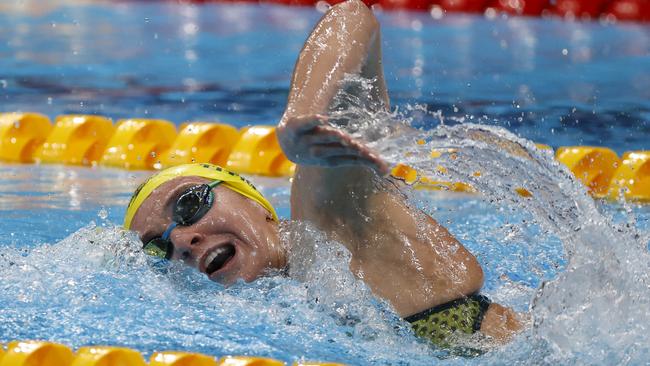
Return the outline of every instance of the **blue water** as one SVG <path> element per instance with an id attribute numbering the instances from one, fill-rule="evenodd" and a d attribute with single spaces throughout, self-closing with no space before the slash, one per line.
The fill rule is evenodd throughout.
<path id="1" fill-rule="evenodd" d="M 483 181 L 485 196 L 414 192 L 412 198 L 452 231 L 480 260 L 486 273 L 485 292 L 495 300 L 526 312 L 537 295 L 536 323 L 509 346 L 497 348 L 476 359 L 457 358 L 417 340 L 389 308 L 352 279 L 336 250 L 319 253 L 315 266 L 303 274 L 305 282 L 274 276 L 253 284 L 225 289 L 180 266 L 154 263 L 139 252 L 137 240 L 118 228 L 131 192 L 149 173 L 109 169 L 1 164 L 0 173 L 0 271 L 0 343 L 16 339 L 48 339 L 75 347 L 92 344 L 124 345 L 145 353 L 168 349 L 196 351 L 219 356 L 227 354 L 263 355 L 289 361 L 303 358 L 356 364 L 430 364 L 434 362 L 481 364 L 570 364 L 640 364 L 647 360 L 648 318 L 632 312 L 632 318 L 611 316 L 619 323 L 636 325 L 626 332 L 585 315 L 593 308 L 606 315 L 605 306 L 588 296 L 566 302 L 564 311 L 547 304 L 559 293 L 580 293 L 579 287 L 606 296 L 587 285 L 620 287 L 622 296 L 647 307 L 650 290 L 637 272 L 596 271 L 579 280 L 561 277 L 569 262 L 580 264 L 590 255 L 567 254 L 567 249 L 591 250 L 582 238 L 566 237 L 563 228 L 575 225 L 553 200 L 522 204 L 498 189 L 509 177 L 495 177 L 493 190 Z M 283 112 L 291 70 L 304 39 L 320 14 L 317 10 L 266 5 L 181 5 L 169 2 L 69 5 L 65 0 L 49 3 L 10 0 L 0 4 L 0 111 L 36 111 L 53 117 L 69 113 L 95 113 L 117 119 L 127 117 L 166 118 L 178 124 L 188 120 L 222 121 L 238 126 L 275 123 Z M 556 147 L 576 144 L 608 146 L 619 152 L 650 147 L 650 26 L 630 23 L 613 25 L 529 18 L 497 19 L 456 15 L 437 20 L 420 13 L 379 13 L 383 34 L 384 65 L 393 108 L 413 125 L 432 132 L 442 121 L 447 125 L 471 122 L 504 127 L 521 137 Z M 628 268 L 646 268 L 650 209 L 646 206 L 601 203 L 579 222 L 585 228 L 595 221 L 604 239 L 610 232 L 597 216 L 612 217 L 622 235 L 638 238 L 613 242 L 600 253 L 634 252 L 631 242 L 644 247 Z M 289 217 L 288 180 L 252 177 L 285 218 Z M 586 203 L 579 187 L 557 178 L 569 202 Z M 461 141 L 469 157 L 493 156 L 504 170 L 514 164 L 506 156 L 475 154 Z M 559 229 L 549 228 L 540 213 L 545 204 L 551 207 Z M 594 337 L 592 329 L 608 329 L 619 341 Z M 561 168 L 552 166 L 537 171 L 562 177 Z M 561 317 L 576 304 L 586 305 L 568 319 Z M 530 184 L 541 181 L 510 168 Z M 316 232 L 304 230 L 313 243 L 321 240 Z M 572 329 L 557 328 L 555 324 L 572 322 Z M 542 284 L 558 292 L 540 292 Z M 556 193 L 549 178 L 547 190 Z"/>
<path id="2" fill-rule="evenodd" d="M 146 117 L 165 118 L 178 123 L 188 120 L 217 120 L 236 125 L 276 123 L 284 108 L 291 71 L 303 41 L 320 14 L 316 10 L 265 5 L 214 5 L 194 6 L 163 2 L 47 6 L 37 2 L 4 0 L 0 17 L 0 70 L 2 111 L 34 110 L 53 116 L 64 113 L 99 113 L 113 118 Z M 505 126 L 524 137 L 554 146 L 577 144 L 605 145 L 620 151 L 648 148 L 646 137 L 650 134 L 650 26 L 642 23 L 600 24 L 596 22 L 567 22 L 556 19 L 516 18 L 507 20 L 455 15 L 438 20 L 419 13 L 388 13 L 380 15 L 383 32 L 384 67 L 393 105 L 418 103 L 443 112 L 447 118 L 468 116 Z M 423 117 L 422 125 L 437 123 L 436 119 Z"/>

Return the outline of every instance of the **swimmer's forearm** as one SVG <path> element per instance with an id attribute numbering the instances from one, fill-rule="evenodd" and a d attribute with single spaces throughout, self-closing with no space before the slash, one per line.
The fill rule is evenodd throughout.
<path id="1" fill-rule="evenodd" d="M 378 100 L 382 102 L 384 109 L 388 110 L 390 106 L 388 92 L 384 78 L 381 48 L 381 34 L 378 29 L 369 50 L 367 59 L 362 71 L 362 76 L 367 79 L 372 80 L 372 88 L 371 93 L 374 100 Z"/>
<path id="2" fill-rule="evenodd" d="M 334 97 L 340 88 L 340 83 L 346 74 L 359 74 L 372 77 L 377 73 L 381 74 L 381 61 L 368 56 L 370 51 L 379 52 L 379 25 L 371 11 L 359 0 L 351 0 L 332 7 L 316 26 L 308 38 L 298 59 L 293 75 L 287 107 L 283 118 L 311 114 L 325 113 Z M 377 91 L 387 103 L 387 97 L 382 74 L 377 79 Z M 371 60 L 367 69 L 366 61 Z"/>

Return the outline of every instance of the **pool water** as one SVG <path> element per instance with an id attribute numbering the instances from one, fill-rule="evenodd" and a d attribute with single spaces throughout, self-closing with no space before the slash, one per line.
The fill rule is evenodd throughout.
<path id="1" fill-rule="evenodd" d="M 383 34 L 384 66 L 394 114 L 368 117 L 375 123 L 401 123 L 413 127 L 371 142 L 389 162 L 405 162 L 434 177 L 440 174 L 427 158 L 431 147 L 453 147 L 462 158 L 440 157 L 450 171 L 439 178 L 469 181 L 483 193 L 479 196 L 407 190 L 410 199 L 450 229 L 479 259 L 486 273 L 485 293 L 495 300 L 531 314 L 534 322 L 512 343 L 473 359 L 458 357 L 418 341 L 387 305 L 378 300 L 347 271 L 346 252 L 311 228 L 302 227 L 301 249 L 294 252 L 293 280 L 279 275 L 225 289 L 177 263 L 158 263 L 140 253 L 138 239 L 119 228 L 131 192 L 150 172 L 62 166 L 0 165 L 0 287 L 0 343 L 16 339 L 48 339 L 75 347 L 94 344 L 123 345 L 147 354 L 157 350 L 189 350 L 213 355 L 240 354 L 267 356 L 289 361 L 304 359 L 360 364 L 426 365 L 436 362 L 455 364 L 644 364 L 648 358 L 650 287 L 649 271 L 650 207 L 631 204 L 594 203 L 548 154 L 535 149 L 528 140 L 557 146 L 594 144 L 624 151 L 650 148 L 650 26 L 641 24 L 607 24 L 526 18 L 496 19 L 459 15 L 435 19 L 422 13 L 379 13 Z M 236 125 L 275 124 L 283 112 L 291 71 L 303 41 L 321 13 L 313 9 L 260 5 L 215 4 L 195 6 L 167 2 L 73 3 L 58 0 L 45 7 L 39 2 L 11 1 L 0 4 L 0 111 L 37 111 L 53 117 L 70 113 L 99 114 L 116 119 L 127 117 L 166 118 L 178 124 L 188 120 L 220 121 Z M 252 176 L 284 218 L 289 218 L 289 181 Z M 478 132 L 523 146 L 530 158 L 516 158 L 473 137 Z M 527 201 L 511 192 L 517 185 L 532 189 L 535 198 Z M 423 147 L 413 143 L 416 137 L 428 141 Z"/>

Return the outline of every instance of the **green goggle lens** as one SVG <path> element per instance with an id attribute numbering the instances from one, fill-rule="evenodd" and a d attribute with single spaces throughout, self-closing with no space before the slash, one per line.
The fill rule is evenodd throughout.
<path id="1" fill-rule="evenodd" d="M 159 238 L 155 238 L 146 243 L 143 248 L 144 252 L 149 255 L 163 259 L 170 259 L 173 253 L 173 247 L 168 239 Z"/>

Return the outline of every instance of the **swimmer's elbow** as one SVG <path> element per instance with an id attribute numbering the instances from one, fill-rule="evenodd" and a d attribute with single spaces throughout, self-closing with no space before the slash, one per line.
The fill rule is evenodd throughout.
<path id="1" fill-rule="evenodd" d="M 349 0 L 333 6 L 330 10 L 335 15 L 344 17 L 356 25 L 361 25 L 366 26 L 373 31 L 379 29 L 379 23 L 371 9 L 360 0 Z"/>
<path id="2" fill-rule="evenodd" d="M 366 10 L 370 13 L 370 9 L 360 0 L 346 0 L 348 1 L 341 2 L 333 6 L 332 7 L 333 10 L 338 9 L 348 12 L 364 11 Z"/>

